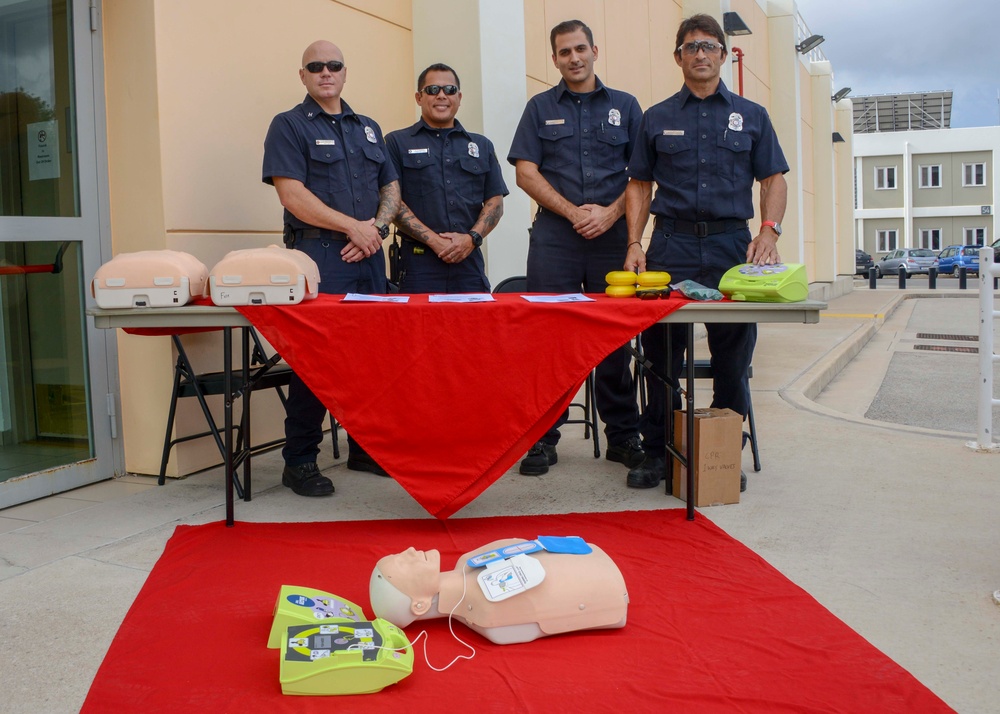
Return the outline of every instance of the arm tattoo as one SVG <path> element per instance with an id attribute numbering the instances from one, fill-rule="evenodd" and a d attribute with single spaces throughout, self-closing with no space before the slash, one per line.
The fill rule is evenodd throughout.
<path id="1" fill-rule="evenodd" d="M 379 193 L 379 203 L 375 220 L 389 226 L 393 221 L 398 213 L 401 201 L 400 196 L 399 181 L 394 181 L 380 188 Z"/>
<path id="2" fill-rule="evenodd" d="M 400 201 L 400 207 L 394 223 L 407 235 L 420 243 L 427 244 L 428 240 L 429 228 L 425 225 L 415 216 L 410 208 L 404 203 Z"/>
<path id="3" fill-rule="evenodd" d="M 478 218 L 477 224 L 481 223 L 483 227 L 482 234 L 487 235 L 499 223 L 504 211 L 502 196 L 497 196 L 489 199 L 485 202 Z"/>

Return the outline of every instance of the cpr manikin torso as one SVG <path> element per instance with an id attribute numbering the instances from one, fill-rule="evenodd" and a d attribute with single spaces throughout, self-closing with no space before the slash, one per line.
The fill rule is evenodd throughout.
<path id="1" fill-rule="evenodd" d="M 402 628 L 419 619 L 446 617 L 460 603 L 453 616 L 497 645 L 526 642 L 545 636 L 586 629 L 620 628 L 626 624 L 628 596 L 624 580 L 617 566 L 603 550 L 590 543 L 591 552 L 584 554 L 536 552 L 527 557 L 536 558 L 545 570 L 544 580 L 538 585 L 499 602 L 489 601 L 475 580 L 481 569 L 469 569 L 467 560 L 478 554 L 524 541 L 516 539 L 504 539 L 487 544 L 460 557 L 453 571 L 441 572 L 439 551 L 418 551 L 412 548 L 399 554 L 384 557 L 377 564 L 370 582 L 370 597 L 375 614 Z"/>

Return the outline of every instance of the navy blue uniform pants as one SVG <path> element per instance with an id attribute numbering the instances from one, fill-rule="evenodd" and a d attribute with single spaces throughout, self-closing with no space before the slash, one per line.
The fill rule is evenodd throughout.
<path id="1" fill-rule="evenodd" d="M 627 231 L 624 218 L 620 219 L 604 234 L 593 240 L 585 239 L 576 232 L 567 220 L 556 214 L 542 210 L 536 217 L 531 232 L 527 262 L 527 288 L 529 292 L 573 293 L 578 292 L 603 293 L 607 285 L 605 277 L 608 272 L 623 269 L 627 244 Z M 630 355 L 623 347 L 609 354 L 595 369 L 595 401 L 598 413 L 604 423 L 608 445 L 617 445 L 638 434 L 639 416 Z M 563 413 L 556 423 L 542 439 L 546 443 L 555 445 L 559 439 L 559 428 L 568 418 L 568 411 Z"/>
<path id="2" fill-rule="evenodd" d="M 382 249 L 371 257 L 355 263 L 346 263 L 341 259 L 340 252 L 346 245 L 346 240 L 308 239 L 296 243 L 295 248 L 304 252 L 317 262 L 321 279 L 319 287 L 320 292 L 332 294 L 344 294 L 350 292 L 369 294 L 386 293 L 385 261 Z M 285 439 L 282 455 L 286 465 L 294 466 L 316 462 L 323 436 L 323 424 L 328 410 L 298 376 L 293 373 L 286 402 Z M 356 453 L 360 449 L 348 434 L 349 452 Z M 331 369 L 338 369 L 338 365 L 331 365 Z"/>
<path id="3" fill-rule="evenodd" d="M 724 273 L 731 267 L 746 262 L 746 251 L 750 241 L 749 229 L 701 237 L 658 229 L 654 231 L 647 255 L 647 270 L 668 270 L 673 284 L 689 279 L 711 288 L 717 288 Z M 706 323 L 706 330 L 714 379 L 712 407 L 732 409 L 745 417 L 749 410 L 750 398 L 748 373 L 756 340 L 756 324 L 738 323 Z M 645 356 L 662 375 L 677 381 L 683 367 L 686 326 L 657 324 L 643 332 L 642 341 Z M 646 378 L 648 402 L 642 420 L 643 448 L 652 455 L 661 456 L 665 453 L 665 422 L 666 396 L 663 384 L 647 373 Z M 671 371 L 667 375 L 664 333 L 668 327 L 671 331 Z M 681 408 L 680 395 L 674 392 L 670 409 Z"/>
<path id="4" fill-rule="evenodd" d="M 400 244 L 400 293 L 478 293 L 490 291 L 490 285 L 485 273 L 484 258 L 480 248 L 475 248 L 462 262 L 451 264 L 442 261 L 428 246 L 405 238 Z"/>

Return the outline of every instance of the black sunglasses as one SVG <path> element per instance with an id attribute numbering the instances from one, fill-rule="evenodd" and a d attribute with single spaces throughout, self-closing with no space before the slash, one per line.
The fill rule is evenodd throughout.
<path id="1" fill-rule="evenodd" d="M 446 95 L 451 96 L 456 94 L 460 89 L 455 85 L 427 85 L 420 91 L 432 96 L 436 96 L 443 90 Z"/>
<path id="2" fill-rule="evenodd" d="M 322 72 L 324 68 L 328 69 L 331 73 L 336 73 L 342 70 L 345 66 L 343 62 L 334 60 L 325 62 L 319 61 L 310 62 L 305 65 L 305 69 L 314 74 Z"/>

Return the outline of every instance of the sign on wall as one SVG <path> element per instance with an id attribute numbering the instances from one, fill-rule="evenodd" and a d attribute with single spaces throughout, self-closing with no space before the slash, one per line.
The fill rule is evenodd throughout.
<path id="1" fill-rule="evenodd" d="M 54 120 L 27 124 L 27 138 L 29 173 L 29 180 L 33 181 L 48 179 L 55 179 L 60 177 L 58 122 Z"/>

